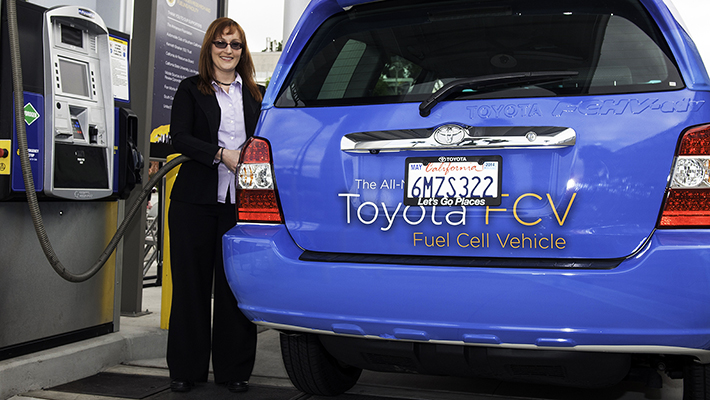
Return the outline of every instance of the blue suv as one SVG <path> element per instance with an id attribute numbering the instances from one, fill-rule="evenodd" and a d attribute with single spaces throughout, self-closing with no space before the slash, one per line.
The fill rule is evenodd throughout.
<path id="1" fill-rule="evenodd" d="M 362 369 L 490 378 L 584 387 L 611 386 L 631 376 L 643 376 L 651 385 L 660 382 L 659 371 L 684 381 L 685 399 L 710 399 L 710 113 L 710 80 L 694 43 L 663 0 L 313 0 L 285 47 L 265 97 L 256 136 L 245 145 L 238 178 L 238 224 L 224 236 L 225 273 L 243 312 L 256 324 L 279 330 L 285 367 L 294 385 L 305 393 L 334 396 L 355 385 Z"/>

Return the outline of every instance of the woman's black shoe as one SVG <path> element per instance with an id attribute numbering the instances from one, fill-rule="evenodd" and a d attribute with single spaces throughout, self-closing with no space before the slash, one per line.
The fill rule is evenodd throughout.
<path id="1" fill-rule="evenodd" d="M 176 379 L 171 381 L 170 388 L 173 392 L 189 392 L 194 385 L 195 384 L 187 380 L 182 380 Z"/>
<path id="2" fill-rule="evenodd" d="M 233 381 L 228 383 L 228 387 L 229 391 L 236 393 L 242 392 L 246 392 L 248 389 L 248 382 L 246 381 Z"/>

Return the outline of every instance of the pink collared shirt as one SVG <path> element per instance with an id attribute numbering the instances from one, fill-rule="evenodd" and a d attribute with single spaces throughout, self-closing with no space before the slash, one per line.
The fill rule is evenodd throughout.
<path id="1" fill-rule="evenodd" d="M 218 145 L 226 149 L 233 150 L 239 149 L 243 145 L 246 140 L 246 133 L 243 109 L 242 88 L 242 78 L 236 73 L 236 78 L 229 88 L 229 94 L 220 85 L 213 81 L 212 86 L 216 89 L 215 94 L 221 110 L 221 118 L 218 133 Z M 228 190 L 231 203 L 234 204 L 236 196 L 235 183 L 235 176 L 222 162 L 218 166 L 218 192 L 217 194 L 218 202 L 225 203 Z"/>

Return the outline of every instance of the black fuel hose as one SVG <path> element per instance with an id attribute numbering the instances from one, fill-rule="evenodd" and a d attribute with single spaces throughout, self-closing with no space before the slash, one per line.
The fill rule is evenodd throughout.
<path id="1" fill-rule="evenodd" d="M 158 181 L 176 166 L 188 160 L 189 157 L 182 155 L 175 158 L 162 167 L 144 186 L 109 243 L 94 265 L 85 272 L 80 274 L 73 274 L 66 269 L 56 255 L 51 244 L 45 229 L 40 211 L 30 164 L 23 108 L 24 100 L 19 40 L 17 20 L 16 0 L 7 0 L 8 29 L 11 53 L 12 71 L 15 106 L 15 116 L 19 151 L 27 199 L 33 224 L 42 249 L 51 266 L 59 276 L 68 281 L 76 283 L 83 282 L 94 276 L 104 265 L 119 243 L 132 219 L 136 216 L 141 207 L 145 207 L 144 202 Z M 0 13 L 2 1 L 0 0 Z"/>

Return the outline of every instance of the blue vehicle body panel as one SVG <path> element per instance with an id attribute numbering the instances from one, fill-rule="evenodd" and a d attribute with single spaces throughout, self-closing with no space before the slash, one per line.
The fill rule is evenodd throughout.
<path id="1" fill-rule="evenodd" d="M 228 279 L 243 312 L 255 322 L 290 329 L 384 339 L 530 348 L 618 347 L 630 352 L 639 345 L 685 349 L 710 364 L 710 230 L 656 229 L 679 139 L 686 128 L 710 122 L 710 79 L 694 44 L 662 0 L 640 0 L 662 31 L 683 78 L 683 89 L 654 93 L 445 101 L 436 106 L 429 117 L 420 117 L 417 103 L 311 108 L 278 108 L 273 105 L 303 47 L 323 22 L 346 7 L 367 1 L 315 0 L 310 3 L 286 45 L 265 96 L 256 135 L 269 139 L 285 225 L 239 224 L 224 236 L 224 262 Z M 446 124 L 497 127 L 571 127 L 578 135 L 573 147 L 539 150 L 503 149 L 484 152 L 503 156 L 502 203 L 499 207 L 406 207 L 402 204 L 405 158 L 417 156 L 439 156 L 436 152 L 365 153 L 355 154 L 341 151 L 341 138 L 348 133 L 432 128 Z M 304 251 L 351 254 L 532 259 L 618 259 L 617 268 L 602 270 L 511 268 L 478 268 L 370 263 L 319 262 L 299 260 Z"/>
<path id="2" fill-rule="evenodd" d="M 490 268 L 456 268 L 337 263 L 311 263 L 298 260 L 302 250 L 296 246 L 284 226 L 240 225 L 228 232 L 224 241 L 225 264 L 229 265 L 227 277 L 245 314 L 254 321 L 311 329 L 327 332 L 392 339 L 444 341 L 489 345 L 510 344 L 569 347 L 580 346 L 663 346 L 710 349 L 710 290 L 710 232 L 694 230 L 657 231 L 644 251 L 610 271 L 524 270 Z"/>
<path id="3" fill-rule="evenodd" d="M 459 256 L 613 258 L 628 256 L 640 248 L 649 237 L 657 222 L 679 135 L 686 127 L 707 121 L 708 93 L 684 90 L 650 95 L 625 95 L 598 97 L 541 99 L 511 99 L 450 102 L 435 110 L 432 119 L 419 118 L 416 103 L 343 108 L 275 109 L 266 110 L 261 132 L 287 131 L 291 134 L 272 142 L 279 191 L 288 228 L 295 241 L 304 249 L 325 252 L 361 252 L 373 254 L 425 254 Z M 468 207 L 463 218 L 462 207 L 403 207 L 402 200 L 405 159 L 422 153 L 348 154 L 340 151 L 340 139 L 344 133 L 430 127 L 443 122 L 485 126 L 565 126 L 578 132 L 577 142 L 574 147 L 552 150 L 489 150 L 485 154 L 503 155 L 503 202 L 500 207 Z M 486 244 L 476 248 L 469 245 L 470 237 L 485 234 Z M 444 244 L 431 246 L 440 236 L 445 238 Z M 557 239 L 564 241 L 550 249 L 547 240 L 556 244 Z M 509 244 L 512 238 L 520 238 L 521 244 Z"/>

